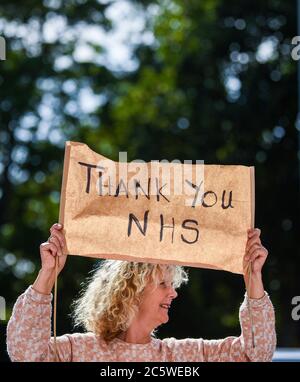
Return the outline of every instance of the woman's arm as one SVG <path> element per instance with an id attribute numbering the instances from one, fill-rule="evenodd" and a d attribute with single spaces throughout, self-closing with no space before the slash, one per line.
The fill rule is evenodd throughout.
<path id="1" fill-rule="evenodd" d="M 51 339 L 51 302 L 52 298 L 51 291 L 53 287 L 55 279 L 55 258 L 58 257 L 58 272 L 61 271 L 66 261 L 67 256 L 63 254 L 64 244 L 65 246 L 64 237 L 61 231 L 62 227 L 54 224 L 50 229 L 51 235 L 48 241 L 40 245 L 40 251 L 42 266 L 37 278 L 33 285 L 28 288 L 18 299 L 14 307 L 13 312 L 8 324 L 7 331 L 7 346 L 9 355 L 12 361 L 54 361 L 55 357 L 53 343 Z M 62 360 L 70 360 L 71 349 L 69 340 L 67 336 L 57 337 L 57 348 L 59 356 Z"/>
<path id="2" fill-rule="evenodd" d="M 238 337 L 229 337 L 219 340 L 203 340 L 203 361 L 244 362 L 268 362 L 272 361 L 273 356 L 276 346 L 275 318 L 273 305 L 267 293 L 264 291 L 264 296 L 259 299 L 250 299 L 246 296 L 240 308 L 239 318 L 241 327 L 241 335 Z M 251 317 L 249 313 L 249 304 L 251 304 Z"/>
<path id="3" fill-rule="evenodd" d="M 275 316 L 272 303 L 264 289 L 262 278 L 262 269 L 268 255 L 267 249 L 263 247 L 260 238 L 261 230 L 256 228 L 248 231 L 248 238 L 245 251 L 244 264 L 245 273 L 244 278 L 247 292 L 243 303 L 240 308 L 241 337 L 229 337 L 223 340 L 213 341 L 204 341 L 204 355 L 207 360 L 240 361 L 271 361 L 276 347 Z M 248 271 L 250 266 L 252 271 Z"/>
<path id="4" fill-rule="evenodd" d="M 7 350 L 11 361 L 24 362 L 50 362 L 55 361 L 55 356 L 53 340 L 51 337 L 51 305 L 52 295 L 41 294 L 37 292 L 30 286 L 17 300 L 14 306 L 12 314 L 7 327 Z M 68 336 L 66 335 L 57 338 L 57 351 L 60 361 L 71 361 L 71 344 Z"/>
<path id="5" fill-rule="evenodd" d="M 246 247 L 245 251 L 244 262 L 245 275 L 244 276 L 245 285 L 250 298 L 255 299 L 260 299 L 264 294 L 264 288 L 262 278 L 262 269 L 268 255 L 267 248 L 263 247 L 261 242 L 260 237 L 261 232 L 259 228 L 248 230 L 248 238 Z M 250 266 L 252 272 L 248 271 Z"/>
<path id="6" fill-rule="evenodd" d="M 273 305 L 268 295 L 264 290 L 262 279 L 262 268 L 269 252 L 261 245 L 259 228 L 254 230 L 249 230 L 244 260 L 244 268 L 251 263 L 251 278 L 249 273 L 245 272 L 244 278 L 247 291 L 243 302 L 240 308 L 239 318 L 241 327 L 241 335 L 238 337 L 228 337 L 224 339 L 215 340 L 189 339 L 174 341 L 174 359 L 178 361 L 180 360 L 191 361 L 222 361 L 226 362 L 249 361 L 271 361 L 276 347 L 275 317 Z"/>

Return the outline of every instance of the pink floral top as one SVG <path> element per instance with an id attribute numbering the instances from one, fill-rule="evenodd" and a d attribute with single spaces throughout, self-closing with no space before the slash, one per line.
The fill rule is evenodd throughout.
<path id="1" fill-rule="evenodd" d="M 205 361 L 271 361 L 276 345 L 275 323 L 273 306 L 267 293 L 260 299 L 249 299 L 246 294 L 240 309 L 241 336 L 237 337 L 228 337 L 224 339 L 214 340 L 194 339 L 190 338 L 184 339 L 167 338 L 162 340 L 154 338 L 148 344 L 137 344 L 127 343 L 119 339 L 115 339 L 108 344 L 98 336 L 91 332 L 83 333 L 66 334 L 57 338 L 57 350 L 60 361 L 70 362 L 83 361 L 192 361 L 200 362 Z M 54 361 L 54 341 L 51 335 L 51 305 L 52 295 L 44 295 L 37 292 L 30 286 L 17 300 L 7 327 L 7 346 L 9 355 L 12 361 Z M 251 304 L 254 340 L 254 347 L 253 342 L 248 304 Z"/>

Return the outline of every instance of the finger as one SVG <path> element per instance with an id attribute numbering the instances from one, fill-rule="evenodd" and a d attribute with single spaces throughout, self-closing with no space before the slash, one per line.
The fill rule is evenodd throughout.
<path id="1" fill-rule="evenodd" d="M 252 239 L 248 240 L 246 247 L 246 252 L 247 252 L 256 244 L 261 245 L 261 241 L 259 237 L 255 236 Z"/>
<path id="2" fill-rule="evenodd" d="M 261 248 L 262 254 L 262 256 L 267 257 L 269 252 L 268 251 L 265 247 L 262 246 Z"/>
<path id="3" fill-rule="evenodd" d="M 49 252 L 52 256 L 56 256 L 57 252 L 57 249 L 55 245 L 49 242 L 45 242 L 40 245 L 40 249 L 44 251 L 45 250 Z"/>
<path id="4" fill-rule="evenodd" d="M 249 250 L 247 254 L 250 258 L 251 257 L 253 253 L 257 250 L 260 250 L 261 249 L 262 251 L 263 247 L 259 244 L 254 244 L 251 249 L 252 250 Z"/>
<path id="5" fill-rule="evenodd" d="M 61 255 L 62 255 L 62 248 L 59 240 L 56 236 L 52 235 L 49 239 L 48 242 L 52 243 L 53 244 L 57 247 L 58 254 Z"/>
<path id="6" fill-rule="evenodd" d="M 250 238 L 254 236 L 255 235 L 256 235 L 260 236 L 261 232 L 262 231 L 258 228 L 256 228 L 248 230 L 248 238 Z"/>
<path id="7" fill-rule="evenodd" d="M 59 230 L 54 227 L 53 229 L 51 226 L 50 233 L 51 231 L 51 236 L 55 236 L 58 237 L 59 240 L 61 244 L 62 249 L 66 247 L 65 235 L 64 235 L 63 231 Z"/>
<path id="8" fill-rule="evenodd" d="M 264 258 L 264 260 L 267 256 L 267 251 L 263 248 L 259 248 L 255 250 L 254 250 L 250 257 L 250 261 L 252 261 L 252 262 L 258 258 Z"/>
<path id="9" fill-rule="evenodd" d="M 54 237 L 59 241 L 61 249 L 65 248 L 64 247 L 64 236 L 61 232 L 54 229 L 53 229 L 51 233 L 51 237 Z"/>
<path id="10" fill-rule="evenodd" d="M 251 259 L 252 254 L 257 250 L 263 248 L 261 245 L 262 244 L 254 243 L 250 249 L 246 252 L 245 258 L 247 261 Z"/>
<path id="11" fill-rule="evenodd" d="M 257 249 L 251 256 L 250 261 L 253 263 L 255 260 L 264 258 L 264 257 L 261 250 Z"/>
<path id="12" fill-rule="evenodd" d="M 248 264 L 254 261 L 252 260 L 256 258 L 255 255 L 253 258 L 253 254 L 251 255 L 246 255 L 245 258 L 247 264 L 248 262 Z"/>
<path id="13" fill-rule="evenodd" d="M 61 230 L 63 228 L 62 224 L 58 223 L 56 223 L 52 225 L 49 231 L 52 233 L 52 230 Z"/>

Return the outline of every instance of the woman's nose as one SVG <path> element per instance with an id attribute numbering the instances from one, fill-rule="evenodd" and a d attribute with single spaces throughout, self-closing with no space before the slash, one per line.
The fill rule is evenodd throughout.
<path id="1" fill-rule="evenodd" d="M 169 294 L 171 298 L 172 296 L 172 299 L 175 299 L 178 295 L 178 294 L 175 289 L 174 287 L 170 287 L 170 291 Z"/>

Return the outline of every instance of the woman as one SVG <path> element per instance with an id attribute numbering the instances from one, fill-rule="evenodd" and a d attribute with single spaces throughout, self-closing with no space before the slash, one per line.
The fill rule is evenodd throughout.
<path id="1" fill-rule="evenodd" d="M 83 324 L 87 332 L 83 333 L 67 334 L 57 338 L 57 353 L 60 361 L 271 361 L 276 343 L 274 312 L 273 306 L 263 286 L 261 272 L 268 253 L 261 243 L 259 229 L 249 230 L 245 256 L 245 262 L 252 261 L 251 291 L 248 287 L 249 279 L 245 277 L 246 286 L 250 296 L 245 295 L 244 301 L 240 308 L 241 336 L 218 340 L 188 339 L 178 340 L 174 338 L 158 339 L 154 336 L 155 329 L 169 320 L 168 312 L 173 300 L 177 297 L 176 289 L 182 283 L 187 281 L 187 275 L 182 267 L 110 260 L 106 260 L 95 273 L 81 297 L 76 301 L 74 317 L 77 324 Z M 54 340 L 51 336 L 51 293 L 55 279 L 55 259 L 58 255 L 59 273 L 63 268 L 67 259 L 63 252 L 65 241 L 61 225 L 55 224 L 50 229 L 51 235 L 47 242 L 40 245 L 41 269 L 35 282 L 17 299 L 7 330 L 7 343 L 9 355 L 12 361 L 55 361 Z"/>

